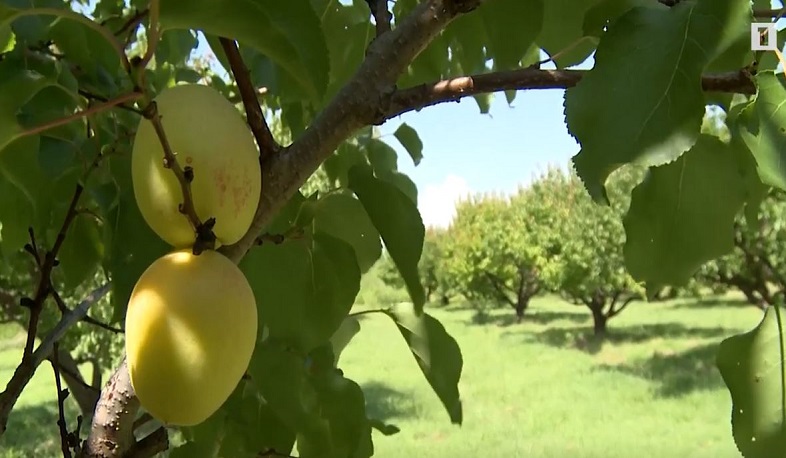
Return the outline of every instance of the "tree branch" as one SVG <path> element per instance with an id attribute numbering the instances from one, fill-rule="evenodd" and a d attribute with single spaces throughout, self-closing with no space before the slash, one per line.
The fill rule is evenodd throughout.
<path id="1" fill-rule="evenodd" d="M 258 93 L 251 81 L 249 70 L 243 61 L 235 41 L 221 36 L 219 39 L 226 54 L 246 112 L 247 121 L 260 149 L 260 160 L 264 161 L 268 157 L 279 152 L 281 147 L 274 138 L 264 117 L 258 98 Z"/>
<path id="2" fill-rule="evenodd" d="M 64 403 L 69 393 L 67 389 L 63 390 L 62 386 L 59 367 L 58 356 L 59 349 L 57 343 L 54 343 L 50 361 L 52 366 L 55 378 L 57 392 L 58 410 L 58 417 L 57 426 L 58 424 L 61 440 L 61 449 L 64 458 L 71 458 L 71 453 L 69 443 L 69 436 L 65 416 Z"/>
<path id="3" fill-rule="evenodd" d="M 108 284 L 95 290 L 72 311 L 62 317 L 58 323 L 43 340 L 30 357 L 24 358 L 17 368 L 8 383 L 5 390 L 0 395 L 0 436 L 5 431 L 9 415 L 20 395 L 40 364 L 51 355 L 55 344 L 65 333 L 71 327 L 85 316 L 89 307 L 105 295 L 110 289 Z"/>
<path id="4" fill-rule="evenodd" d="M 393 95 L 388 110 L 374 124 L 381 125 L 387 120 L 410 111 L 416 111 L 429 106 L 447 102 L 455 102 L 465 97 L 508 90 L 551 89 L 565 89 L 575 86 L 588 71 L 584 70 L 544 70 L 533 68 L 525 68 L 516 70 L 504 71 L 466 76 L 424 84 L 396 91 Z M 745 71 L 739 71 L 705 75 L 702 79 L 702 87 L 706 92 L 726 92 L 752 94 L 756 91 L 754 84 Z"/>
<path id="5" fill-rule="evenodd" d="M 339 145 L 358 129 L 371 123 L 389 110 L 390 96 L 399 76 L 436 35 L 463 11 L 469 9 L 466 0 L 430 0 L 422 2 L 390 32 L 376 38 L 369 47 L 364 61 L 355 74 L 295 142 L 262 165 L 262 190 L 259 205 L 253 222 L 249 230 L 240 241 L 231 246 L 221 247 L 220 251 L 235 262 L 239 262 L 270 221 L 317 169 L 321 163 L 331 155 Z"/>
<path id="6" fill-rule="evenodd" d="M 71 115 L 53 120 L 38 126 L 33 127 L 25 130 L 20 134 L 23 136 L 37 134 L 69 123 L 80 118 L 104 111 L 115 106 L 121 106 L 126 103 L 140 98 L 143 94 L 136 92 L 131 92 L 105 102 L 77 112 Z"/>

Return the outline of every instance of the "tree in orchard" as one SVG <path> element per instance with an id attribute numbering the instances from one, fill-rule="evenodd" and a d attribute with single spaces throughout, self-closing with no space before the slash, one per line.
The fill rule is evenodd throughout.
<path id="1" fill-rule="evenodd" d="M 443 246 L 448 242 L 446 230 L 438 227 L 427 227 L 424 236 L 422 252 L 418 266 L 420 277 L 425 290 L 426 302 L 434 300 L 434 295 L 438 295 L 438 302 L 443 305 L 447 305 L 453 292 L 449 287 L 443 267 L 444 263 L 444 251 Z M 405 285 L 392 259 L 386 254 L 378 261 L 383 263 L 379 278 L 390 287 L 405 289 Z"/>
<path id="2" fill-rule="evenodd" d="M 495 195 L 474 196 L 457 204 L 455 217 L 447 233 L 443 251 L 442 265 L 447 281 L 480 310 L 490 305 L 496 306 L 507 305 L 513 309 L 520 323 L 531 300 L 541 289 L 540 271 L 549 260 L 540 245 L 536 243 L 531 229 L 533 221 L 513 207 L 507 197 Z"/>
<path id="3" fill-rule="evenodd" d="M 634 300 L 642 298 L 640 288 L 625 269 L 622 250 L 625 236 L 621 218 L 627 207 L 630 191 L 641 174 L 628 169 L 617 172 L 606 187 L 611 203 L 606 207 L 595 204 L 583 188 L 579 179 L 572 173 L 567 174 L 558 169 L 552 169 L 534 182 L 527 191 L 526 204 L 521 206 L 520 212 L 537 223 L 533 231 L 541 234 L 545 240 L 541 242 L 550 255 L 552 266 L 544 271 L 543 280 L 548 289 L 561 295 L 570 301 L 587 307 L 592 314 L 594 335 L 605 336 L 608 320 L 619 314 Z"/>
<path id="4" fill-rule="evenodd" d="M 103 389 L 90 424 L 79 438 L 66 418 L 60 421 L 64 456 L 150 456 L 178 440 L 171 456 L 197 456 L 199 451 L 227 456 L 286 455 L 296 445 L 300 457 L 372 456 L 372 427 L 388 433 L 392 429 L 365 415 L 362 389 L 336 369 L 336 354 L 356 329 L 349 314 L 362 275 L 379 257 L 384 243 L 404 281 L 413 304 L 378 310 L 392 319 L 455 424 L 463 421 L 458 385 L 463 361 L 457 344 L 434 318 L 422 312 L 425 295 L 417 270 L 425 232 L 416 204 L 417 190 L 391 159 L 390 149 L 370 128 L 404 113 L 471 96 L 488 113 L 490 94 L 501 92 L 512 102 L 517 90 L 565 88 L 565 123 L 582 148 L 572 162 L 588 194 L 599 204 L 607 204 L 606 179 L 619 167 L 633 162 L 649 169 L 647 178 L 632 191 L 630 208 L 624 216 L 626 268 L 651 293 L 667 285 L 685 285 L 701 265 L 732 251 L 735 217 L 746 208 L 754 213 L 766 187 L 786 188 L 781 130 L 786 123 L 780 104 L 786 94 L 774 53 L 750 51 L 750 23 L 782 15 L 763 0 L 624 0 L 620 1 L 450 0 L 241 2 L 236 0 L 148 0 L 79 2 L 0 2 L 0 218 L 4 256 L 30 246 L 37 270 L 24 298 L 29 334 L 36 336 L 44 307 L 54 307 L 52 272 L 100 269 L 111 281 L 112 322 L 122 323 L 132 291 L 145 270 L 173 250 L 143 219 L 132 185 L 131 150 L 140 119 L 157 120 L 152 99 L 178 83 L 207 85 L 241 106 L 258 149 L 261 180 L 259 202 L 247 231 L 236 242 L 218 245 L 218 254 L 238 264 L 256 299 L 259 333 L 247 372 L 221 408 L 197 427 L 157 427 L 150 435 L 134 434 L 141 407 L 123 361 Z M 770 307 L 757 330 L 724 341 L 717 362 L 732 396 L 732 432 L 745 457 L 767 456 L 785 443 L 782 371 L 766 365 L 780 358 L 779 307 Z M 5 434 L 8 416 L 29 379 L 57 342 L 87 312 L 85 306 L 67 309 L 37 347 L 27 344 L 20 364 L 0 397 L 0 434 Z M 217 170 L 186 169 L 188 154 L 175 150 L 167 163 L 177 180 L 187 214 L 190 183 Z M 198 30 L 230 77 L 199 72 L 188 58 L 196 43 Z M 727 144 L 700 131 L 707 104 L 717 104 L 726 111 L 731 140 Z M 211 251 L 212 233 L 228 223 L 190 214 L 200 257 Z M 322 164 L 330 180 L 340 185 L 335 192 L 302 195 L 300 188 Z M 422 147 L 413 128 L 404 125 L 395 133 L 417 164 Z M 272 135 L 266 119 L 279 118 L 291 141 Z M 82 254 L 69 262 L 60 253 L 69 237 Z M 567 69 L 595 52 L 595 66 L 587 71 Z M 542 70 L 539 51 L 547 53 L 558 69 Z M 762 409 L 758 399 L 772 399 L 772 409 Z M 159 137 L 182 134 L 189 123 Z"/>
<path id="5" fill-rule="evenodd" d="M 762 201 L 758 217 L 752 221 L 746 221 L 743 215 L 738 216 L 735 225 L 734 251 L 729 254 L 702 266 L 696 277 L 703 283 L 718 291 L 736 290 L 743 293 L 749 303 L 763 309 L 780 302 L 786 289 L 786 253 L 784 249 L 786 241 L 786 228 L 783 223 L 786 219 L 786 199 L 782 191 L 774 189 Z"/>

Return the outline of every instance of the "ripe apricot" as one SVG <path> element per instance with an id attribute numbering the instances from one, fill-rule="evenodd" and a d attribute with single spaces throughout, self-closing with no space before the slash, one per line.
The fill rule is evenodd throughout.
<path id="1" fill-rule="evenodd" d="M 142 406 L 153 416 L 168 425 L 190 426 L 201 423 L 221 407 L 236 387 L 247 369 L 255 346 L 257 334 L 257 311 L 255 297 L 242 271 L 225 256 L 209 249 L 196 256 L 189 250 L 181 250 L 166 255 L 153 262 L 141 276 L 133 289 L 128 305 L 125 323 L 125 346 L 131 383 Z"/>
<path id="2" fill-rule="evenodd" d="M 252 133 L 238 110 L 216 90 L 208 86 L 192 84 L 166 88 L 154 99 L 167 140 L 181 168 L 192 167 L 194 175 L 190 187 L 197 216 L 202 222 L 212 217 L 217 218 L 213 230 L 217 238 L 216 247 L 236 243 L 250 227 L 260 198 L 261 176 L 258 151 Z M 195 231 L 187 217 L 179 211 L 179 205 L 184 202 L 181 187 L 173 171 L 164 167 L 164 149 L 150 119 L 142 118 L 135 136 L 131 159 L 133 189 L 138 207 L 146 222 L 158 236 L 175 248 L 191 247 L 195 240 Z"/>

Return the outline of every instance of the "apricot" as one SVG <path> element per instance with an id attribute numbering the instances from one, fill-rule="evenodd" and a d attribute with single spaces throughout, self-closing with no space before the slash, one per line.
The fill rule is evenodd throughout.
<path id="1" fill-rule="evenodd" d="M 191 426 L 203 422 L 221 407 L 236 387 L 247 369 L 254 350 L 257 336 L 257 310 L 254 294 L 243 272 L 226 257 L 216 251 L 208 250 L 196 255 L 187 249 L 170 253 L 154 261 L 143 273 L 134 287 L 128 305 L 125 321 L 125 346 L 131 383 L 141 404 L 151 415 L 167 425 Z"/>
<path id="2" fill-rule="evenodd" d="M 216 90 L 208 86 L 192 84 L 169 87 L 160 92 L 154 100 L 168 142 L 181 168 L 192 167 L 194 175 L 190 187 L 197 216 L 202 222 L 212 217 L 217 218 L 213 231 L 217 238 L 216 247 L 236 243 L 250 227 L 260 198 L 261 176 L 258 151 L 253 135 L 238 110 Z M 193 246 L 196 236 L 195 231 L 187 217 L 179 211 L 183 196 L 180 184 L 172 170 L 164 167 L 164 149 L 150 119 L 141 118 L 133 144 L 131 163 L 133 188 L 137 204 L 145 221 L 158 236 L 177 249 Z"/>

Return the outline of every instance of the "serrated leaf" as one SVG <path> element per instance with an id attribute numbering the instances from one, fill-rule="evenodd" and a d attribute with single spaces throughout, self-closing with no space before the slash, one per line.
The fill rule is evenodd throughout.
<path id="1" fill-rule="evenodd" d="M 585 35 L 594 36 L 600 38 L 604 31 L 604 27 L 607 27 L 622 15 L 634 7 L 651 6 L 660 8 L 662 6 L 647 0 L 601 0 L 600 2 L 587 9 L 584 18 L 583 30 Z"/>
<path id="2" fill-rule="evenodd" d="M 461 425 L 463 420 L 463 411 L 458 386 L 463 366 L 463 359 L 460 348 L 455 340 L 438 320 L 426 313 L 421 313 L 408 304 L 399 304 L 386 312 L 394 321 L 410 348 L 414 357 L 432 388 L 442 402 L 448 413 L 452 423 Z"/>
<path id="3" fill-rule="evenodd" d="M 418 265 L 422 250 L 425 230 L 417 205 L 394 185 L 374 177 L 369 166 L 356 165 L 349 172 L 349 186 L 357 195 L 380 234 L 390 255 L 403 278 L 410 296 L 418 312 L 422 312 L 425 301 L 425 292 L 420 280 Z"/>
<path id="4" fill-rule="evenodd" d="M 60 261 L 60 270 L 63 274 L 65 287 L 68 289 L 75 288 L 87 279 L 95 272 L 103 258 L 104 250 L 97 221 L 91 215 L 78 214 L 69 227 L 58 257 Z"/>
<path id="5" fill-rule="evenodd" d="M 423 144 L 418 135 L 417 131 L 407 124 L 406 123 L 402 123 L 393 134 L 407 151 L 412 159 L 415 166 L 418 166 L 423 157 L 422 152 L 423 148 Z"/>
<path id="6" fill-rule="evenodd" d="M 742 154 L 748 154 L 710 135 L 702 134 L 692 149 L 672 163 L 651 169 L 649 176 L 632 191 L 630 208 L 624 219 L 626 238 L 624 249 L 625 263 L 631 275 L 637 280 L 647 282 L 648 288 L 666 285 L 684 285 L 702 264 L 730 252 L 734 246 L 734 219 L 747 198 L 746 179 L 741 170 Z"/>
<path id="7" fill-rule="evenodd" d="M 339 327 L 351 308 L 359 289 L 360 273 L 352 246 L 342 240 L 322 232 L 316 232 L 312 239 L 291 240 L 279 245 L 267 244 L 255 248 L 246 255 L 240 265 L 257 297 L 266 299 L 259 301 L 259 312 L 260 328 L 267 325 L 271 337 L 291 342 L 306 352 L 327 341 Z"/>
<path id="8" fill-rule="evenodd" d="M 494 59 L 494 70 L 506 70 L 518 67 L 521 60 L 540 33 L 543 22 L 544 8 L 544 0 L 496 0 L 492 2 L 484 2 L 472 15 L 477 15 L 482 20 L 488 38 L 486 42 L 490 52 L 490 57 Z M 546 0 L 547 3 L 555 0 Z"/>
<path id="9" fill-rule="evenodd" d="M 634 8 L 618 19 L 604 36 L 595 56 L 595 65 L 577 86 L 566 91 L 565 105 L 566 121 L 570 132 L 581 144 L 581 150 L 572 160 L 590 195 L 597 201 L 608 202 L 604 187 L 607 177 L 621 165 L 634 162 L 645 165 L 660 165 L 673 161 L 692 146 L 698 137 L 705 110 L 705 101 L 701 85 L 701 76 L 705 66 L 721 51 L 728 47 L 732 29 L 749 26 L 750 6 L 745 2 L 681 2 L 670 8 Z M 657 36 L 657 46 L 652 41 Z"/>
<path id="10" fill-rule="evenodd" d="M 737 121 L 733 126 L 752 153 L 757 162 L 759 175 L 764 183 L 782 189 L 786 189 L 786 166 L 784 159 L 786 144 L 786 137 L 783 133 L 786 128 L 786 112 L 781 109 L 786 93 L 783 77 L 776 76 L 773 72 L 762 72 L 757 76 L 758 91 L 754 101 L 740 111 Z"/>
<path id="11" fill-rule="evenodd" d="M 382 249 L 380 235 L 360 201 L 350 195 L 342 194 L 331 194 L 315 202 L 314 213 L 314 224 L 315 230 L 324 232 L 345 241 L 353 246 L 361 273 L 366 273 L 381 256 Z"/>
<path id="12" fill-rule="evenodd" d="M 769 458 L 780 456 L 786 447 L 786 373 L 784 349 L 786 343 L 784 336 L 784 319 L 781 306 L 772 306 L 767 308 L 761 322 L 751 331 L 728 338 L 721 342 L 717 355 L 716 364 L 732 398 L 731 421 L 734 439 L 738 449 L 745 458 Z"/>
<path id="13" fill-rule="evenodd" d="M 271 1 L 262 2 L 251 0 L 195 0 L 188 2 L 168 0 L 160 2 L 160 19 L 164 29 L 200 29 L 206 33 L 234 38 L 244 45 L 250 46 L 267 56 L 283 68 L 311 98 L 317 99 L 323 95 L 328 84 L 329 66 L 327 47 L 319 18 L 307 0 Z"/>

